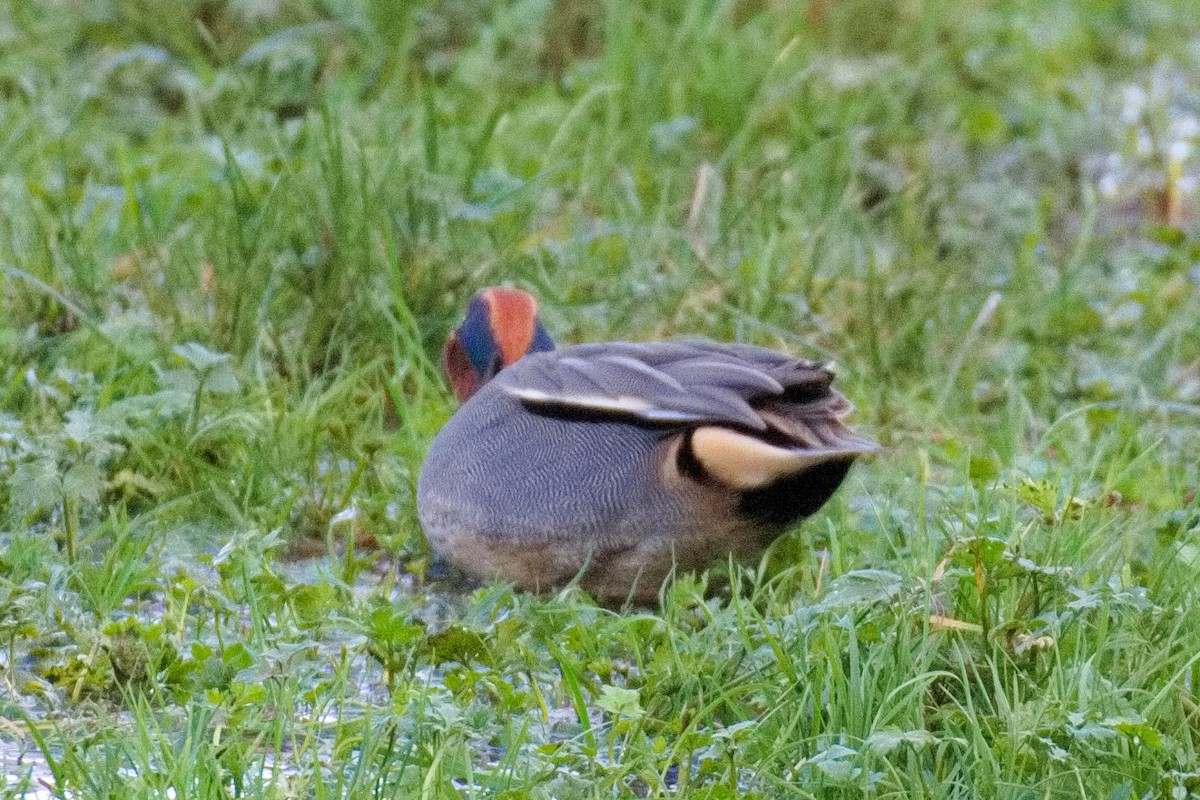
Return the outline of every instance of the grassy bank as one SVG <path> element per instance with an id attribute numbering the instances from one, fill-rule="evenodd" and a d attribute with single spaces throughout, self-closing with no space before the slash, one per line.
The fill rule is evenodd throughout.
<path id="1" fill-rule="evenodd" d="M 1195 210 L 1200 97 L 1200 9 L 1192 2 L 953 3 L 757 0 L 624 4 L 584 0 L 420 3 L 197 0 L 28 1 L 0 6 L 0 763 L 9 778 L 2 796 L 143 797 L 821 797 L 1158 798 L 1199 794 L 1200 536 L 1200 241 Z M 614 615 L 576 592 L 533 598 L 494 585 L 466 594 L 427 580 L 412 491 L 426 445 L 454 408 L 436 362 L 442 340 L 477 287 L 500 282 L 536 291 L 558 342 L 706 335 L 836 359 L 862 431 L 887 445 L 883 456 L 857 467 L 835 500 L 722 589 L 719 574 L 677 580 L 658 607 Z"/>

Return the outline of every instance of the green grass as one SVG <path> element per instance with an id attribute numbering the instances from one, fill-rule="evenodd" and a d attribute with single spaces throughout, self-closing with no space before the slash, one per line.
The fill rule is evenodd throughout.
<path id="1" fill-rule="evenodd" d="M 2 797 L 218 797 L 605 797 L 1156 798 L 1200 795 L 1200 503 L 1200 244 L 1190 126 L 1200 94 L 1200 9 L 1186 0 L 961 3 L 753 0 L 625 4 L 588 0 L 410 2 L 25 1 L 0 8 L 0 761 Z M 541 598 L 490 585 L 466 596 L 422 579 L 426 554 L 412 499 L 423 450 L 453 407 L 436 362 L 441 342 L 475 288 L 499 282 L 539 292 L 547 325 L 560 342 L 705 334 L 836 359 L 862 429 L 888 449 L 857 468 L 830 506 L 731 577 L 687 575 L 664 589 L 662 607 L 612 614 L 573 590 Z"/>

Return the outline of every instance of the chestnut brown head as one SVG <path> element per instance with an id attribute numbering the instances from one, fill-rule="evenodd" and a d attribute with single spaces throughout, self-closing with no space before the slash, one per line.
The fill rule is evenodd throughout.
<path id="1" fill-rule="evenodd" d="M 461 325 L 449 335 L 443 350 L 442 363 L 457 399 L 463 403 L 502 369 L 514 363 L 528 353 L 555 349 L 553 342 L 538 318 L 536 298 L 523 290 L 500 287 L 490 287 L 479 291 L 469 304 L 465 318 Z"/>

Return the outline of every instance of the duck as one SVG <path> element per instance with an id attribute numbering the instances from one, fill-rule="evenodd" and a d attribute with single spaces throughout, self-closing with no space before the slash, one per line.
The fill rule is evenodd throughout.
<path id="1" fill-rule="evenodd" d="M 461 325 L 448 335 L 441 362 L 460 405 L 432 440 L 417 481 L 417 512 L 433 555 L 471 579 L 505 581 L 530 592 L 553 592 L 574 582 L 605 605 L 652 605 L 672 574 L 702 570 L 731 557 L 741 562 L 758 557 L 773 540 L 822 507 L 842 483 L 855 459 L 878 451 L 879 445 L 854 433 L 845 423 L 854 406 L 833 387 L 833 365 L 757 346 L 697 339 L 653 342 L 616 341 L 557 347 L 539 318 L 537 298 L 521 289 L 489 286 L 472 297 Z"/>

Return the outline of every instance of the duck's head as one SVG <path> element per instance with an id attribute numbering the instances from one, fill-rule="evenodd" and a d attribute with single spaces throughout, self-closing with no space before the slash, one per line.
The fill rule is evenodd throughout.
<path id="1" fill-rule="evenodd" d="M 443 349 L 442 364 L 450 380 L 452 388 L 460 403 L 465 401 L 502 369 L 512 364 L 528 353 L 555 349 L 553 342 L 538 318 L 536 298 L 522 290 L 499 287 L 481 289 L 471 301 L 462 324 L 450 334 Z"/>

